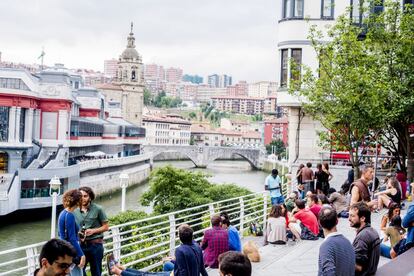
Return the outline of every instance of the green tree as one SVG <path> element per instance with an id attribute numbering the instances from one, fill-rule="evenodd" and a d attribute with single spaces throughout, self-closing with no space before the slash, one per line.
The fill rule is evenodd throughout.
<path id="1" fill-rule="evenodd" d="M 190 112 L 188 116 L 190 117 L 188 118 L 195 120 L 193 119 L 197 119 L 197 113 L 193 111 L 191 112 Z"/>
<path id="2" fill-rule="evenodd" d="M 268 154 L 271 154 L 273 150 L 276 155 L 280 156 L 286 152 L 286 148 L 282 140 L 279 139 L 271 141 L 272 142 L 267 145 L 266 146 L 266 150 Z"/>
<path id="3" fill-rule="evenodd" d="M 145 206 L 153 205 L 154 211 L 158 213 L 165 213 L 175 211 L 224 199 L 250 194 L 252 191 L 233 185 L 216 185 L 212 184 L 207 180 L 208 176 L 201 172 L 190 172 L 182 169 L 178 169 L 171 166 L 166 166 L 157 169 L 152 172 L 150 176 L 150 187 L 141 197 L 141 203 Z"/>
<path id="4" fill-rule="evenodd" d="M 151 94 L 150 90 L 149 90 L 146 88 L 144 88 L 144 92 L 143 97 L 144 105 L 148 106 L 152 104 L 153 98 L 152 94 Z"/>
<path id="5" fill-rule="evenodd" d="M 413 37 L 414 29 L 414 11 L 412 3 L 402 7 L 399 1 L 391 1 L 387 0 L 384 4 L 385 5 L 384 12 L 372 15 L 367 19 L 366 24 L 368 26 L 367 41 L 372 41 L 372 43 L 367 45 L 368 51 L 377 59 L 376 63 L 382 65 L 377 68 L 378 74 L 383 82 L 384 87 L 387 113 L 386 126 L 380 134 L 379 139 L 383 147 L 392 152 L 403 170 L 407 172 L 408 179 L 413 180 L 413 149 L 410 143 L 410 137 L 409 128 L 414 122 L 414 41 Z M 408 166 L 406 169 L 406 162 Z"/>
<path id="6" fill-rule="evenodd" d="M 366 137 L 383 129 L 387 118 L 386 101 L 387 103 L 386 79 L 383 74 L 378 74 L 378 70 L 383 66 L 378 58 L 369 51 L 372 38 L 368 36 L 365 40 L 361 41 L 357 38 L 366 28 L 353 24 L 349 16 L 345 15 L 338 18 L 337 23 L 327 31 L 329 43 L 326 38 L 316 27 L 311 27 L 309 38 L 315 50 L 319 64 L 319 70 L 315 72 L 303 65 L 303 75 L 300 71 L 301 68 L 292 63 L 293 78 L 290 83 L 290 92 L 304 98 L 304 110 L 322 123 L 329 132 L 320 136 L 328 140 L 328 145 L 340 145 L 350 153 L 352 163 L 358 173 L 358 147 L 365 141 Z"/>

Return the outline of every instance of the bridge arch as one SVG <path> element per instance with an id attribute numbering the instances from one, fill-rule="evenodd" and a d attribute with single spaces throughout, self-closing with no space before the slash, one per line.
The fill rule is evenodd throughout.
<path id="1" fill-rule="evenodd" d="M 243 160 L 247 161 L 253 169 L 258 169 L 257 165 L 249 158 L 244 155 L 245 154 L 235 152 L 231 154 L 234 156 L 235 155 L 239 156 L 243 158 Z M 225 157 L 224 154 L 220 156 L 213 156 L 213 157 L 208 159 L 207 165 L 208 165 L 216 160 L 220 158 Z"/>
<path id="2" fill-rule="evenodd" d="M 169 149 L 171 150 L 161 150 L 153 152 L 153 159 L 158 156 L 164 153 L 181 153 L 179 154 L 186 156 L 197 168 L 198 166 L 198 164 L 196 160 L 197 160 L 195 156 L 191 156 L 193 155 L 189 152 L 185 151 L 181 151 L 173 149 Z"/>

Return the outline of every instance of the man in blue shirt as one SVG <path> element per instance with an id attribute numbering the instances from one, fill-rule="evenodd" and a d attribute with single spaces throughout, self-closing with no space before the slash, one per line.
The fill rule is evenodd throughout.
<path id="1" fill-rule="evenodd" d="M 323 207 L 319 213 L 319 221 L 323 229 L 325 238 L 324 242 L 321 244 L 319 252 L 318 269 L 318 276 L 351 276 L 355 274 L 355 254 L 353 246 L 347 238 L 337 231 L 338 220 L 336 211 L 331 207 Z"/>
<path id="2" fill-rule="evenodd" d="M 221 219 L 221 224 L 223 229 L 227 229 L 228 233 L 229 243 L 229 250 L 241 252 L 242 248 L 241 247 L 241 241 L 240 236 L 238 231 L 235 227 L 231 225 L 229 217 L 227 213 L 226 212 L 222 212 L 220 213 Z"/>
<path id="3" fill-rule="evenodd" d="M 271 201 L 272 205 L 285 203 L 284 202 L 284 198 L 282 194 L 281 187 L 281 180 L 279 176 L 278 175 L 278 171 L 277 169 L 273 169 L 271 173 L 271 175 L 267 176 L 266 180 L 265 181 L 265 190 L 269 190 L 270 192 Z"/>

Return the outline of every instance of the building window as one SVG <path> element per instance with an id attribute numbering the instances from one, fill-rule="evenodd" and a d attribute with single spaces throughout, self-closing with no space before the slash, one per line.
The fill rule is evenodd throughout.
<path id="1" fill-rule="evenodd" d="M 14 78 L 0 78 L 0 88 L 4 88 L 13 89 L 23 90 L 30 91 L 30 90 L 26 84 L 20 79 Z"/>
<path id="2" fill-rule="evenodd" d="M 378 1 L 374 2 L 373 7 L 373 12 L 374 14 L 378 14 L 382 13 L 384 9 L 384 5 L 383 0 L 380 1 L 376 0 Z"/>
<path id="3" fill-rule="evenodd" d="M 321 18 L 333 18 L 334 16 L 334 0 L 322 0 L 321 3 Z"/>
<path id="4" fill-rule="evenodd" d="M 24 142 L 25 130 L 25 125 L 26 109 L 21 109 L 20 117 L 19 128 L 19 142 Z"/>
<path id="5" fill-rule="evenodd" d="M 362 10 L 363 0 L 351 0 L 351 18 L 353 23 L 356 24 L 362 24 Z"/>
<path id="6" fill-rule="evenodd" d="M 7 142 L 8 140 L 9 119 L 9 107 L 0 106 L 0 142 Z"/>
<path id="7" fill-rule="evenodd" d="M 283 0 L 283 13 L 282 17 L 285 19 L 286 18 L 303 18 L 304 2 L 304 0 Z"/>
<path id="8" fill-rule="evenodd" d="M 288 67 L 288 49 L 282 49 L 281 52 L 281 76 L 280 83 L 281 87 L 286 87 L 287 85 Z"/>
<path id="9" fill-rule="evenodd" d="M 291 56 L 295 64 L 296 68 L 293 69 L 295 70 L 291 70 L 290 77 L 295 80 L 298 80 L 300 77 L 301 70 L 302 54 L 302 49 L 292 49 Z"/>
<path id="10" fill-rule="evenodd" d="M 3 174 L 8 172 L 8 153 L 6 152 L 0 152 L 0 173 L 2 173 Z"/>

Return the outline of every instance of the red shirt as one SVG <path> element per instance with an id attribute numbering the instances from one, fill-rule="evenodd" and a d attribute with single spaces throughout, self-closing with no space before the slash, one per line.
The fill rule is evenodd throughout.
<path id="1" fill-rule="evenodd" d="M 319 214 L 319 213 L 322 208 L 322 206 L 317 204 L 313 204 L 315 205 L 311 205 L 313 206 L 308 209 L 316 216 L 317 219 Z"/>
<path id="2" fill-rule="evenodd" d="M 316 217 L 310 210 L 306 209 L 303 209 L 299 211 L 294 215 L 294 218 L 300 220 L 302 224 L 308 228 L 310 230 L 316 235 L 319 233 L 319 227 L 318 222 Z"/>
<path id="3" fill-rule="evenodd" d="M 214 228 L 207 229 L 204 233 L 203 240 L 201 246 L 204 251 L 203 253 L 204 257 L 204 264 L 212 268 L 218 268 L 218 256 L 223 253 L 229 250 L 229 243 L 228 234 L 227 230 L 223 229 L 220 227 L 212 227 Z"/>

